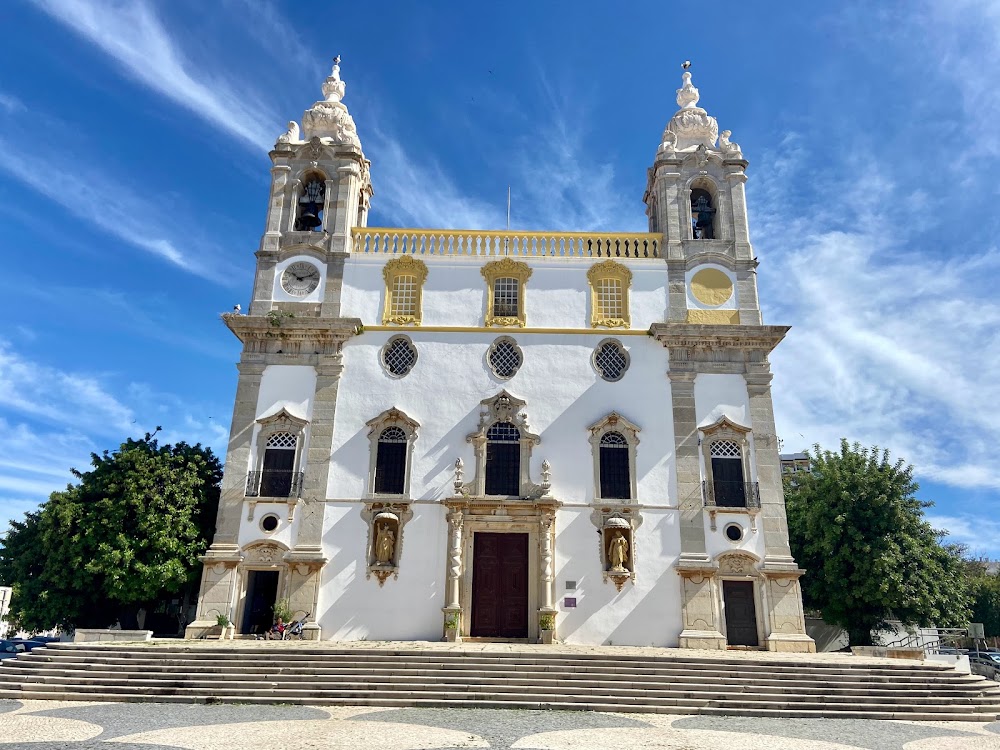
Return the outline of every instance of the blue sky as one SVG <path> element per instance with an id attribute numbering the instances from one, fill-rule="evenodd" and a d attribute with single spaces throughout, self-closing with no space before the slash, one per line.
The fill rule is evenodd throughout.
<path id="1" fill-rule="evenodd" d="M 0 522 L 31 509 L 97 452 L 162 424 L 165 439 L 207 443 L 223 455 L 235 387 L 238 344 L 217 317 L 237 302 L 247 303 L 266 204 L 270 145 L 315 100 L 333 54 L 342 54 L 348 104 L 373 167 L 372 225 L 501 229 L 509 184 L 514 228 L 644 231 L 642 191 L 662 130 L 674 111 L 681 61 L 689 58 L 702 101 L 750 159 L 748 196 L 765 321 L 795 326 L 773 357 L 776 420 L 787 452 L 819 442 L 834 448 L 841 436 L 886 447 L 914 464 L 934 522 L 978 553 L 1000 559 L 1000 376 L 1000 324 L 997 192 L 1000 46 L 1000 2 L 969 0 L 784 5 L 778 13 L 753 3 L 706 6 L 660 1 L 510 3 L 285 3 L 274 1 L 14 0 L 0 8 L 0 285 L 6 308 L 0 331 Z"/>

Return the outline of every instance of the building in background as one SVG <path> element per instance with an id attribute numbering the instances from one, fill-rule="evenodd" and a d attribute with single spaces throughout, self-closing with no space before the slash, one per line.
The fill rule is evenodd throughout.
<path id="1" fill-rule="evenodd" d="M 781 454 L 780 457 L 781 470 L 782 474 L 794 474 L 799 472 L 808 471 L 810 467 L 810 461 L 808 457 L 805 453 L 795 453 L 791 454 Z"/>
<path id="2" fill-rule="evenodd" d="M 265 232 L 256 255 L 256 277 L 248 313 L 222 316 L 243 347 L 216 537 L 205 557 L 197 617 L 186 632 L 196 638 L 224 614 L 246 635 L 269 627 L 275 602 L 286 600 L 295 618 L 309 615 L 306 637 L 328 639 L 515 639 L 714 648 L 736 645 L 788 651 L 814 650 L 803 624 L 798 567 L 790 554 L 771 399 L 769 354 L 789 329 L 762 324 L 744 194 L 746 162 L 740 148 L 702 107 L 688 71 L 676 96 L 679 107 L 657 143 L 644 194 L 649 232 L 609 233 L 367 227 L 373 182 L 336 63 L 319 100 L 275 144 Z"/>

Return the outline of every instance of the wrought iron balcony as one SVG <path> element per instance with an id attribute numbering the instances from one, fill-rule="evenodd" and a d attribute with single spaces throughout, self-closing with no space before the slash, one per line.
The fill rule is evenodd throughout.
<path id="1" fill-rule="evenodd" d="M 304 472 L 298 472 L 283 470 L 265 470 L 249 472 L 247 477 L 246 492 L 246 497 L 300 497 Z"/>
<path id="2" fill-rule="evenodd" d="M 723 481 L 702 481 L 702 487 L 704 504 L 706 508 L 714 509 L 721 508 L 737 508 L 760 509 L 759 484 L 756 482 Z"/>

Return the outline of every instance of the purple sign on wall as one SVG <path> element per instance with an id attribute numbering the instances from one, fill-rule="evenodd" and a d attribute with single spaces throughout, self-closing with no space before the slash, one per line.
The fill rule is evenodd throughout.
<path id="1" fill-rule="evenodd" d="M 564 597 L 564 608 L 576 608 L 577 604 L 577 599 L 574 597 Z"/>

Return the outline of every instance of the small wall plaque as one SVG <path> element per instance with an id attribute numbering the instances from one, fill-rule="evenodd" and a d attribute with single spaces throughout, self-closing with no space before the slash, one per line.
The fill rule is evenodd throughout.
<path id="1" fill-rule="evenodd" d="M 568 609 L 571 608 L 576 608 L 577 604 L 577 599 L 574 597 L 564 597 L 564 608 Z"/>
<path id="2" fill-rule="evenodd" d="M 576 590 L 577 586 L 577 582 L 574 580 L 567 580 L 565 583 L 565 589 L 571 591 Z"/>

